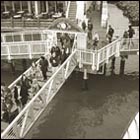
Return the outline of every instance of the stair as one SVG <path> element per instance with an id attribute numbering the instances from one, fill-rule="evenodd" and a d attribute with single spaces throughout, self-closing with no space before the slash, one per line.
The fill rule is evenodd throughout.
<path id="1" fill-rule="evenodd" d="M 70 20 L 75 21 L 76 19 L 77 6 L 76 1 L 71 1 L 69 9 L 68 17 Z"/>

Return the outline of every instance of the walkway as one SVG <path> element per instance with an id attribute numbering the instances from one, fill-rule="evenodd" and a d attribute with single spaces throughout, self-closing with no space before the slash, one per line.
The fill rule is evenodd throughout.
<path id="1" fill-rule="evenodd" d="M 123 17 L 123 11 L 117 8 L 118 7 L 113 4 L 108 4 L 109 18 L 108 25 L 111 25 L 114 29 L 115 31 L 114 36 L 123 35 L 124 30 L 128 30 L 129 22 L 128 17 L 127 19 L 124 15 Z"/>
<path id="2" fill-rule="evenodd" d="M 99 35 L 100 39 L 100 41 L 98 46 L 98 50 L 99 49 L 103 47 L 107 44 L 106 37 L 106 28 L 101 27 L 101 11 L 93 10 L 95 11 L 91 10 L 93 11 L 89 14 L 88 18 L 92 20 L 91 21 L 93 25 L 93 33 L 92 31 L 93 35 L 96 31 Z"/>

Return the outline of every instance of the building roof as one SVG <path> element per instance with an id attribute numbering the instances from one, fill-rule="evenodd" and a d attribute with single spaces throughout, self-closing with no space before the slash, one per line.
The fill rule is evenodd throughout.
<path id="1" fill-rule="evenodd" d="M 72 32 L 83 32 L 83 30 L 75 23 L 69 19 L 65 18 L 58 18 L 60 19 L 56 19 L 48 28 L 48 29 L 53 30 L 61 31 Z"/>

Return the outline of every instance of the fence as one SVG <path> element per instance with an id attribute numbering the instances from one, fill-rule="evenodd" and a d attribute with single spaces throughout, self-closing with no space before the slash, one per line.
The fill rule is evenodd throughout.
<path id="1" fill-rule="evenodd" d="M 19 57 L 23 58 L 23 57 L 27 58 L 27 57 L 31 59 L 35 57 L 36 58 L 38 54 L 38 57 L 47 53 L 49 53 L 50 49 L 50 47 L 48 46 L 50 46 L 48 41 L 39 41 L 37 42 L 29 42 L 21 43 L 23 42 L 17 43 L 10 43 L 9 46 L 6 42 L 6 45 L 2 44 L 1 47 L 1 57 L 2 59 L 6 57 L 10 60 L 12 59 L 16 59 L 18 58 L 19 60 Z"/>

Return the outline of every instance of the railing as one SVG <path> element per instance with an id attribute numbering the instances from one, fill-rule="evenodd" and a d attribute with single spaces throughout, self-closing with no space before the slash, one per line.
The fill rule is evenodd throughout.
<path id="1" fill-rule="evenodd" d="M 130 38 L 126 39 L 122 38 L 120 49 L 121 52 L 128 52 L 139 51 L 139 38 L 132 38 L 132 40 L 128 39 Z"/>
<path id="2" fill-rule="evenodd" d="M 25 135 L 29 130 L 47 106 L 52 99 L 56 94 L 57 92 L 61 87 L 65 81 L 69 76 L 75 68 L 77 64 L 76 57 L 76 49 L 69 57 L 58 69 L 53 75 L 44 85 L 41 89 L 32 99 L 25 107 L 20 113 L 13 121 L 5 130 L 1 135 L 1 138 L 4 139 L 14 139 L 23 138 Z"/>
<path id="3" fill-rule="evenodd" d="M 36 57 L 40 57 L 40 55 L 44 55 L 44 54 L 49 52 L 50 48 L 48 43 L 50 42 L 47 41 L 38 41 L 34 42 L 26 42 L 22 43 L 24 42 L 16 43 L 9 43 L 9 46 L 7 42 L 5 46 L 4 43 L 1 45 L 1 59 L 6 58 L 4 57 L 8 57 L 9 60 L 14 59 L 24 58 L 23 57 L 27 58 L 27 57 L 31 59 L 35 57 L 36 59 Z"/>
<path id="4" fill-rule="evenodd" d="M 128 126 L 126 130 L 125 129 L 125 134 L 124 132 L 122 138 L 125 139 L 139 139 L 139 112 L 134 116 L 136 117 L 132 117 L 134 118 L 130 121 Z"/>
<path id="5" fill-rule="evenodd" d="M 71 1 L 68 1 L 68 3 L 66 13 L 66 18 L 68 18 L 70 6 Z"/>
<path id="6" fill-rule="evenodd" d="M 20 19 L 21 20 L 16 19 L 12 21 L 13 20 L 4 19 L 6 20 L 1 21 L 1 27 L 2 29 L 7 28 L 15 28 L 13 29 L 18 28 L 24 28 L 22 27 L 26 28 L 30 27 L 30 29 L 33 28 L 41 28 L 39 27 L 44 28 L 45 28 L 49 26 L 53 21 L 53 19 L 44 19 L 36 20 L 38 19 L 28 20 L 29 21 L 24 20 L 24 21 Z"/>
<path id="7" fill-rule="evenodd" d="M 97 70 L 99 70 L 99 65 L 104 62 L 107 63 L 108 63 L 110 58 L 113 56 L 119 56 L 120 54 L 120 50 L 121 38 L 118 39 L 102 48 L 97 51 L 97 64 L 96 64 L 97 66 Z"/>

